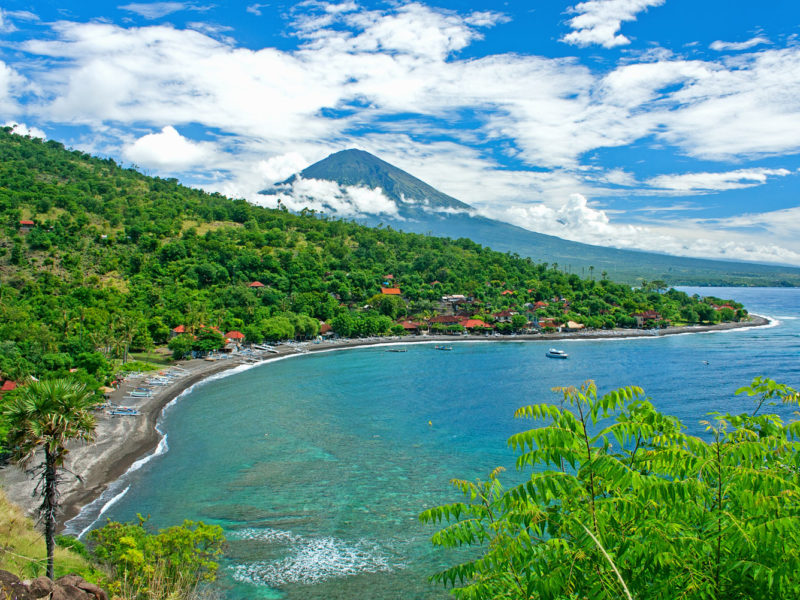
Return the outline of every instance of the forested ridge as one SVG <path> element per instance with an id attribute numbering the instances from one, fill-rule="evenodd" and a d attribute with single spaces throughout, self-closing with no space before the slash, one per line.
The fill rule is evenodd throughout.
<path id="1" fill-rule="evenodd" d="M 730 302 L 719 311 L 720 300 L 691 298 L 656 281 L 634 290 L 607 280 L 602 272 L 585 279 L 532 259 L 496 252 L 465 239 L 452 240 L 362 226 L 308 212 L 297 214 L 261 207 L 183 186 L 173 179 L 153 178 L 103 159 L 65 148 L 59 142 L 15 135 L 7 128 L 0 131 L 0 377 L 13 380 L 79 367 L 100 381 L 106 361 L 127 357 L 129 350 L 148 349 L 168 342 L 172 328 L 182 325 L 197 337 L 211 337 L 210 345 L 218 344 L 218 331 L 241 330 L 251 342 L 317 336 L 321 321 L 331 323 L 337 333 L 350 336 L 381 335 L 399 331 L 398 318 L 421 319 L 435 315 L 443 295 L 458 294 L 468 296 L 470 312 L 491 326 L 495 311 L 512 308 L 529 317 L 565 323 L 569 320 L 591 327 L 635 326 L 637 311 L 657 311 L 659 323 L 730 320 L 746 316 L 741 306 Z M 379 297 L 383 284 L 402 289 L 402 299 Z"/>

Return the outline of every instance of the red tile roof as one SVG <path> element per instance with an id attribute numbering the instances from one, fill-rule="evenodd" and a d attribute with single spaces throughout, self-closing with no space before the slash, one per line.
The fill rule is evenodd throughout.
<path id="1" fill-rule="evenodd" d="M 31 226 L 35 225 L 34 221 L 30 220 L 20 220 L 19 223 L 20 225 L 25 226 Z"/>
<path id="2" fill-rule="evenodd" d="M 471 329 L 481 327 L 487 328 L 489 327 L 484 321 L 477 319 L 467 319 L 460 324 L 467 329 Z"/>
<path id="3" fill-rule="evenodd" d="M 262 283 L 258 281 L 253 281 L 255 282 L 250 283 L 248 287 L 255 288 L 259 288 L 264 287 L 266 286 Z"/>
<path id="4" fill-rule="evenodd" d="M 381 287 L 381 294 L 388 295 L 401 295 L 401 290 L 398 288 L 387 288 Z"/>
<path id="5" fill-rule="evenodd" d="M 245 339 L 245 335 L 237 330 L 233 330 L 228 332 L 223 336 L 226 338 L 233 340 L 241 340 Z"/>
<path id="6" fill-rule="evenodd" d="M 321 321 L 320 326 L 319 333 L 322 334 L 328 333 L 328 332 L 332 331 L 332 326 L 326 323 L 322 322 Z"/>
<path id="7" fill-rule="evenodd" d="M 510 295 L 515 293 L 514 291 L 510 290 L 505 290 L 500 294 L 503 295 Z"/>
<path id="8" fill-rule="evenodd" d="M 17 383 L 13 381 L 9 380 L 8 380 L 3 383 L 2 387 L 0 387 L 0 392 L 12 391 L 17 387 Z"/>
<path id="9" fill-rule="evenodd" d="M 543 301 L 537 301 L 534 305 L 535 308 L 543 308 L 548 306 L 548 303 Z"/>
<path id="10" fill-rule="evenodd" d="M 429 323 L 450 324 L 455 324 L 460 322 L 459 318 L 455 316 L 443 315 L 439 315 L 441 316 L 436 316 L 429 319 Z"/>
<path id="11" fill-rule="evenodd" d="M 172 329 L 172 332 L 177 333 L 185 333 L 185 329 L 184 325 L 180 325 Z"/>
<path id="12" fill-rule="evenodd" d="M 402 321 L 400 324 L 404 329 L 409 330 L 416 330 L 421 328 L 423 324 L 419 323 L 410 321 Z"/>
<path id="13" fill-rule="evenodd" d="M 384 279 L 389 280 L 395 279 L 393 274 L 388 274 L 384 276 Z"/>

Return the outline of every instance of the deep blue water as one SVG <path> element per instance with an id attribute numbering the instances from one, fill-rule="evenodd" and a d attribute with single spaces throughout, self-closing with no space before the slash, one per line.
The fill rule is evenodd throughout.
<path id="1" fill-rule="evenodd" d="M 570 354 L 569 361 L 549 360 L 543 355 L 552 342 L 503 342 L 454 344 L 453 352 L 437 352 L 432 345 L 410 345 L 407 353 L 390 353 L 379 347 L 309 355 L 271 363 L 201 385 L 167 410 L 162 424 L 170 449 L 119 481 L 114 493 L 128 489 L 102 516 L 131 521 L 137 512 L 150 515 L 154 526 L 168 526 L 189 518 L 223 525 L 230 540 L 220 584 L 226 598 L 439 598 L 446 594 L 426 581 L 426 575 L 454 560 L 437 552 L 428 541 L 433 530 L 418 523 L 417 516 L 424 508 L 458 499 L 448 482 L 452 478 L 485 477 L 494 466 L 503 465 L 513 471 L 514 456 L 506 446 L 507 438 L 527 425 L 512 418 L 514 409 L 527 404 L 558 399 L 550 388 L 594 379 L 602 391 L 629 384 L 641 385 L 660 410 L 680 417 L 692 432 L 701 433 L 700 419 L 710 411 L 742 412 L 749 407 L 749 399 L 733 396 L 736 389 L 761 374 L 800 388 L 800 289 L 684 288 L 687 292 L 740 300 L 753 312 L 778 319 L 776 327 L 644 339 L 567 341 L 556 344 Z M 79 530 L 98 516 L 96 509 L 83 514 L 73 525 Z M 789 419 L 791 411 L 780 407 L 779 412 Z"/>

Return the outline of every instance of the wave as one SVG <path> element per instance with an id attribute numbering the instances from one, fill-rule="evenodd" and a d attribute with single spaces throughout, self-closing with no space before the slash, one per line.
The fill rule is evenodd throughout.
<path id="1" fill-rule="evenodd" d="M 333 537 L 304 537 L 285 531 L 268 528 L 260 529 L 251 528 L 228 533 L 228 540 L 257 540 L 272 544 L 281 544 L 289 546 L 289 556 L 273 561 L 258 561 L 233 566 L 231 570 L 233 578 L 239 582 L 267 586 L 275 588 L 289 584 L 316 584 L 332 579 L 367 573 L 390 572 L 404 567 L 403 563 L 394 557 L 377 543 L 369 540 L 362 539 L 352 542 Z"/>

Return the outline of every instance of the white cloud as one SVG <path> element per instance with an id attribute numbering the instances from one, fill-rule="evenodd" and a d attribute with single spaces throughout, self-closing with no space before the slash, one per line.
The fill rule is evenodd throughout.
<path id="1" fill-rule="evenodd" d="M 209 162 L 215 154 L 212 144 L 193 142 L 184 137 L 172 126 L 165 126 L 160 133 L 148 134 L 138 139 L 132 144 L 123 149 L 123 153 L 126 158 L 141 166 L 164 170 L 182 171 Z"/>
<path id="2" fill-rule="evenodd" d="M 770 43 L 769 39 L 759 36 L 757 36 L 743 42 L 727 42 L 718 40 L 711 43 L 709 47 L 713 50 L 718 51 L 740 51 L 749 49 L 761 45 Z"/>
<path id="3" fill-rule="evenodd" d="M 299 211 L 305 208 L 317 210 L 331 216 L 349 218 L 367 215 L 386 215 L 398 217 L 398 210 L 396 204 L 386 196 L 381 188 L 369 188 L 357 186 L 341 186 L 333 181 L 310 179 L 305 179 L 298 176 L 291 184 L 280 189 L 275 194 L 261 195 L 251 200 L 266 206 L 276 207 L 279 203 L 294 211 Z"/>
<path id="4" fill-rule="evenodd" d="M 263 4 L 255 3 L 246 7 L 246 11 L 257 16 L 262 16 L 261 9 L 269 6 L 269 4 Z"/>
<path id="5" fill-rule="evenodd" d="M 298 50 L 238 48 L 233 41 L 168 26 L 122 28 L 111 24 L 58 22 L 51 33 L 15 48 L 30 53 L 38 66 L 25 71 L 31 82 L 0 61 L 0 107 L 3 119 L 26 118 L 39 124 L 85 125 L 92 132 L 81 141 L 105 153 L 122 152 L 131 161 L 161 169 L 193 169 L 192 181 L 229 195 L 254 199 L 256 192 L 338 148 L 360 146 L 483 211 L 501 217 L 506 204 L 532 224 L 545 223 L 570 237 L 558 220 L 574 224 L 575 232 L 593 242 L 659 248 L 662 240 L 623 229 L 614 214 L 570 198 L 573 193 L 594 199 L 627 192 L 669 195 L 738 189 L 785 175 L 778 169 L 740 169 L 726 173 L 674 174 L 639 183 L 628 170 L 591 168 L 590 152 L 635 143 L 669 145 L 686 155 L 741 162 L 749 158 L 800 151 L 800 48 L 792 45 L 714 60 L 679 60 L 662 51 L 598 72 L 572 59 L 513 54 L 461 59 L 457 54 L 484 34 L 478 29 L 503 22 L 500 13 L 457 14 L 415 3 L 372 12 L 352 4 L 316 4 L 314 16 L 298 22 Z M 330 214 L 396 214 L 380 195 L 323 189 Z M 502 168 L 479 150 L 491 143 L 521 163 L 546 169 Z M 218 134 L 214 144 L 193 141 L 175 132 L 190 124 Z M 620 23 L 643 8 L 642 1 L 617 4 Z M 132 127 L 162 131 L 119 146 Z M 582 15 L 601 16 L 609 3 L 586 3 Z M 35 89 L 21 114 L 15 101 L 23 89 Z M 774 244 L 796 250 L 789 238 L 775 238 Z M 663 247 L 688 252 L 674 240 Z M 311 195 L 292 197 L 298 207 Z M 670 239 L 684 239 L 670 230 Z"/>
<path id="6" fill-rule="evenodd" d="M 756 168 L 714 173 L 705 172 L 681 174 L 662 175 L 651 178 L 645 182 L 652 187 L 675 191 L 689 194 L 715 192 L 738 189 L 742 189 L 765 184 L 769 176 L 780 177 L 790 175 L 791 171 L 784 169 L 776 169 Z"/>
<path id="7" fill-rule="evenodd" d="M 46 135 L 44 131 L 34 126 L 27 126 L 26 124 L 13 121 L 6 121 L 3 126 L 12 128 L 12 132 L 19 135 L 45 139 Z"/>
<path id="8" fill-rule="evenodd" d="M 198 6 L 183 2 L 155 2 L 151 3 L 132 3 L 118 7 L 119 9 L 129 11 L 138 14 L 144 18 L 151 20 L 157 19 L 173 13 L 185 10 L 202 11 L 208 10 L 208 6 Z"/>
<path id="9" fill-rule="evenodd" d="M 0 115 L 9 116 L 15 114 L 20 110 L 15 97 L 20 94 L 27 84 L 26 79 L 15 70 L 2 61 L 0 61 Z"/>
<path id="10" fill-rule="evenodd" d="M 8 33 L 16 31 L 16 28 L 10 20 L 8 19 L 6 11 L 0 8 L 0 33 Z"/>
<path id="11" fill-rule="evenodd" d="M 606 211 L 591 207 L 585 197 L 575 193 L 561 206 L 553 207 L 542 204 L 503 207 L 488 215 L 531 230 L 585 243 L 628 249 L 637 249 L 684 256 L 800 265 L 800 242 L 789 242 L 791 235 L 800 236 L 800 209 L 793 209 L 791 216 L 782 210 L 777 214 L 754 215 L 712 223 L 700 220 L 690 220 L 652 225 L 637 225 L 613 223 Z M 771 243 L 762 235 L 731 231 L 737 227 L 750 227 L 754 222 L 764 229 L 779 233 L 781 243 Z M 793 225 L 786 227 L 787 217 L 791 217 Z M 778 231 L 779 223 L 783 223 L 786 230 Z"/>
<path id="12" fill-rule="evenodd" d="M 630 40 L 619 32 L 622 22 L 636 20 L 636 15 L 650 7 L 662 6 L 666 0 L 589 0 L 572 7 L 569 12 L 579 13 L 567 22 L 574 31 L 562 37 L 561 41 L 582 47 L 594 44 L 598 44 L 608 48 L 629 44 Z"/>

